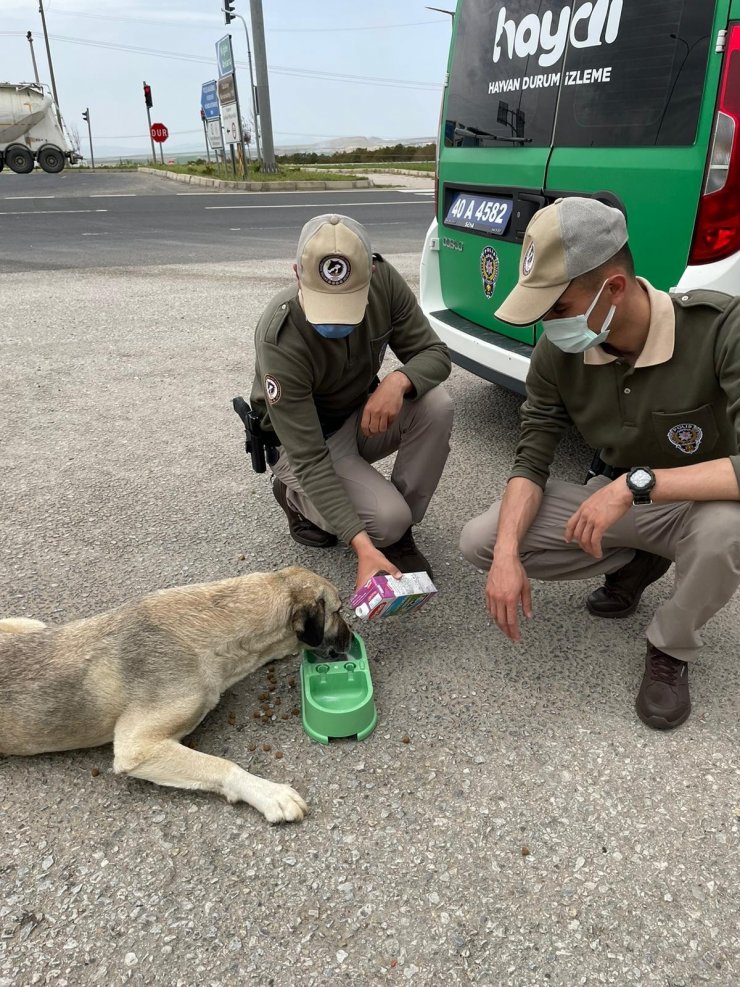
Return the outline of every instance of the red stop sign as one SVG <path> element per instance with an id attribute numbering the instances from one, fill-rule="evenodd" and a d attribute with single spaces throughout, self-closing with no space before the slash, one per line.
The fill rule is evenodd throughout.
<path id="1" fill-rule="evenodd" d="M 161 143 L 167 140 L 169 135 L 167 127 L 162 123 L 151 123 L 151 137 L 156 142 Z"/>

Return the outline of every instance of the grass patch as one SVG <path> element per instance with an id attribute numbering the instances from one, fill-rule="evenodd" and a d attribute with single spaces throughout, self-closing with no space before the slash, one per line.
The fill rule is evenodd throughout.
<path id="1" fill-rule="evenodd" d="M 247 181 L 261 182 L 290 181 L 356 180 L 360 176 L 353 174 L 336 172 L 332 170 L 306 169 L 295 166 L 283 166 L 275 173 L 260 172 L 255 166 L 249 166 Z M 166 171 L 183 174 L 189 174 L 228 180 L 243 180 L 241 175 L 234 176 L 230 165 L 226 166 L 212 162 L 195 161 L 185 164 L 145 165 L 161 171 Z"/>

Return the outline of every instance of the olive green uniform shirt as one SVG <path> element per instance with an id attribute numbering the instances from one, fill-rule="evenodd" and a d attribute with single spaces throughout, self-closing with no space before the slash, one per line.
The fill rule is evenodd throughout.
<path id="1" fill-rule="evenodd" d="M 387 347 L 397 356 L 414 389 L 407 399 L 417 399 L 449 377 L 451 367 L 447 348 L 434 333 L 405 281 L 392 265 L 375 254 L 367 307 L 362 323 L 344 339 L 325 339 L 307 322 L 298 298 L 298 284 L 275 295 L 260 319 L 255 332 L 256 367 L 250 403 L 261 416 L 263 429 L 275 432 L 304 493 L 343 541 L 349 543 L 364 527 L 334 471 L 325 438 L 339 429 L 347 418 L 365 403 L 374 385 Z"/>
<path id="2" fill-rule="evenodd" d="M 645 345 L 634 366 L 597 346 L 581 354 L 565 354 L 543 336 L 536 344 L 526 382 L 527 398 L 521 409 L 521 429 L 512 476 L 524 476 L 544 488 L 558 440 L 572 422 L 589 445 L 600 452 L 605 463 L 616 467 L 647 466 L 653 468 L 669 468 L 729 457 L 740 484 L 740 298 L 708 290 L 695 290 L 682 295 L 669 295 L 638 279 L 648 293 L 651 307 L 651 321 Z"/>

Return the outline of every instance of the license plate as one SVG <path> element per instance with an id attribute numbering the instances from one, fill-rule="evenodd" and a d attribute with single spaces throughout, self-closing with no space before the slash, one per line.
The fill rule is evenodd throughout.
<path id="1" fill-rule="evenodd" d="M 444 225 L 465 230 L 473 230 L 489 234 L 500 235 L 504 233 L 513 209 L 513 200 L 500 197 L 494 197 L 457 191 L 444 220 Z"/>

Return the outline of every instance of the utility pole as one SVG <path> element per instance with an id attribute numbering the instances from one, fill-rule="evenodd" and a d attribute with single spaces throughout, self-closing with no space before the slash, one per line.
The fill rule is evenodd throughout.
<path id="1" fill-rule="evenodd" d="M 40 86 L 40 82 L 33 44 L 32 32 L 29 30 L 26 36 L 30 47 L 33 65 L 36 84 Z"/>
<path id="2" fill-rule="evenodd" d="M 42 24 L 45 40 L 48 61 L 50 73 L 51 85 L 56 106 L 56 110 L 60 125 L 62 125 L 61 117 L 61 113 L 53 68 L 48 36 L 43 5 L 43 0 L 39 0 L 39 12 L 41 15 Z"/>
<path id="3" fill-rule="evenodd" d="M 257 80 L 257 92 L 259 104 L 259 115 L 262 126 L 262 144 L 263 156 L 262 167 L 265 172 L 272 173 L 277 171 L 274 152 L 267 66 L 262 5 L 262 0 L 250 0 L 256 76 Z"/>
<path id="4" fill-rule="evenodd" d="M 90 112 L 88 107 L 82 114 L 84 120 L 88 123 L 88 129 L 90 148 L 91 165 L 93 170 L 95 169 L 92 136 L 91 131 Z"/>

